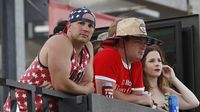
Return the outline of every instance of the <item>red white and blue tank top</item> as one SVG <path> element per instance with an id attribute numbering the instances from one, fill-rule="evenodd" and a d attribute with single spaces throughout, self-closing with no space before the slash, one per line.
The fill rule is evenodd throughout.
<path id="1" fill-rule="evenodd" d="M 39 56 L 38 55 L 26 71 L 24 75 L 23 74 L 19 81 L 20 82 L 26 84 L 34 85 L 36 86 L 40 86 L 45 83 L 51 83 L 50 73 L 49 72 L 48 67 L 43 66 L 40 61 L 39 58 Z M 71 66 L 72 64 L 71 70 L 69 75 L 65 75 L 68 76 L 65 78 L 68 78 L 77 83 L 79 83 L 83 77 L 85 73 L 86 69 L 90 59 L 90 55 L 87 46 L 84 46 L 81 52 L 81 55 L 80 62 L 78 62 L 78 58 L 75 50 L 73 50 L 73 54 L 71 58 Z M 26 91 L 22 90 L 16 90 L 16 97 L 18 106 L 20 111 L 22 112 L 26 112 L 27 110 L 27 100 Z M 41 95 L 37 94 L 36 94 L 35 98 L 36 98 L 35 106 L 35 110 L 39 112 L 41 112 L 42 106 L 42 100 Z M 58 107 L 56 101 L 52 99 L 49 99 L 49 108 L 51 112 L 56 112 L 58 111 Z M 6 102 L 4 106 L 4 112 L 9 112 L 10 110 L 10 97 L 8 97 Z"/>

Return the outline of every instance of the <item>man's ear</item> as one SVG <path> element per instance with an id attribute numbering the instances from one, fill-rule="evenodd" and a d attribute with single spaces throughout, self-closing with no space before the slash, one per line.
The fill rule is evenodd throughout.
<path id="1" fill-rule="evenodd" d="M 68 23 L 67 25 L 68 29 L 71 25 L 71 23 Z"/>
<path id="2" fill-rule="evenodd" d="M 68 23 L 67 26 L 68 31 L 70 31 L 71 23 Z"/>

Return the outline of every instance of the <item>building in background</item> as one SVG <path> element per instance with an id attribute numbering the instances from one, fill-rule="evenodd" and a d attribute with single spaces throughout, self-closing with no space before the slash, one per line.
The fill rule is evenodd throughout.
<path id="1" fill-rule="evenodd" d="M 1 0 L 0 3 L 0 63 L 0 76 L 5 77 L 11 79 L 17 79 L 23 73 L 25 69 L 32 61 L 34 57 L 38 54 L 41 47 L 48 37 L 49 26 L 48 15 L 48 0 Z M 199 0 L 161 0 L 100 0 L 56 0 L 64 5 L 69 5 L 75 7 L 81 7 L 85 6 L 98 13 L 103 13 L 110 16 L 119 17 L 130 17 L 132 16 L 142 18 L 146 21 L 156 21 L 156 20 L 169 18 L 181 16 L 186 16 L 192 14 L 200 14 Z M 194 63 L 190 63 L 190 61 L 186 61 L 186 64 L 189 64 L 192 70 L 193 74 L 197 74 L 195 71 L 196 69 Z M 193 35 L 187 33 L 187 30 L 192 30 L 196 26 L 191 26 L 191 28 L 184 27 L 182 33 L 188 35 Z M 194 50 L 200 46 L 195 44 L 190 50 Z M 195 90 L 196 85 L 193 81 L 192 84 Z M 196 80 L 200 80 L 195 76 L 192 78 L 196 78 Z M 189 56 L 193 57 L 193 54 L 189 55 Z M 185 73 L 190 74 L 190 71 Z M 196 59 L 192 57 L 193 61 Z M 184 77 L 190 79 L 191 77 Z M 199 29 L 194 29 L 197 30 L 199 33 Z M 94 36 L 98 34 L 98 31 Z M 197 98 L 200 98 L 199 94 Z M 190 83 L 189 81 L 185 82 Z M 51 0 L 49 1 L 55 1 Z"/>

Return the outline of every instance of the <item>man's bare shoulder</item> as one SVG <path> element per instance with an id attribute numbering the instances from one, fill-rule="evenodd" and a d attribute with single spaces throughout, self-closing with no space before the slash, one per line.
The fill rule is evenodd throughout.
<path id="1" fill-rule="evenodd" d="M 93 46 L 91 42 L 90 41 L 86 43 L 86 46 L 93 49 Z"/>
<path id="2" fill-rule="evenodd" d="M 52 37 L 48 39 L 46 43 L 48 47 L 61 47 L 64 48 L 62 47 L 67 48 L 72 48 L 72 44 L 70 40 L 64 35 L 54 35 L 56 36 L 52 36 Z"/>
<path id="3" fill-rule="evenodd" d="M 91 55 L 92 54 L 93 56 L 93 46 L 91 42 L 90 41 L 86 43 L 86 45 Z"/>

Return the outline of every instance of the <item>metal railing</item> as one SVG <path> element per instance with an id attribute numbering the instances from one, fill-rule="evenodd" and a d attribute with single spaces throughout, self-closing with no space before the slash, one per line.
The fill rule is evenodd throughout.
<path id="1" fill-rule="evenodd" d="M 11 112 L 16 112 L 16 106 L 17 104 L 15 94 L 15 89 L 21 89 L 27 91 L 27 96 L 28 100 L 27 104 L 28 112 L 35 112 L 35 94 L 41 94 L 42 96 L 42 112 L 49 112 L 48 106 L 47 97 L 53 97 L 57 99 L 58 100 L 58 104 L 59 112 L 66 112 L 64 111 L 71 112 L 160 112 L 160 111 L 152 109 L 148 107 L 143 106 L 119 100 L 107 98 L 101 95 L 94 94 L 84 95 L 76 95 L 68 94 L 52 90 L 34 86 L 21 83 L 12 80 L 1 78 L 0 79 L 0 86 L 7 87 L 10 89 L 11 107 Z"/>

